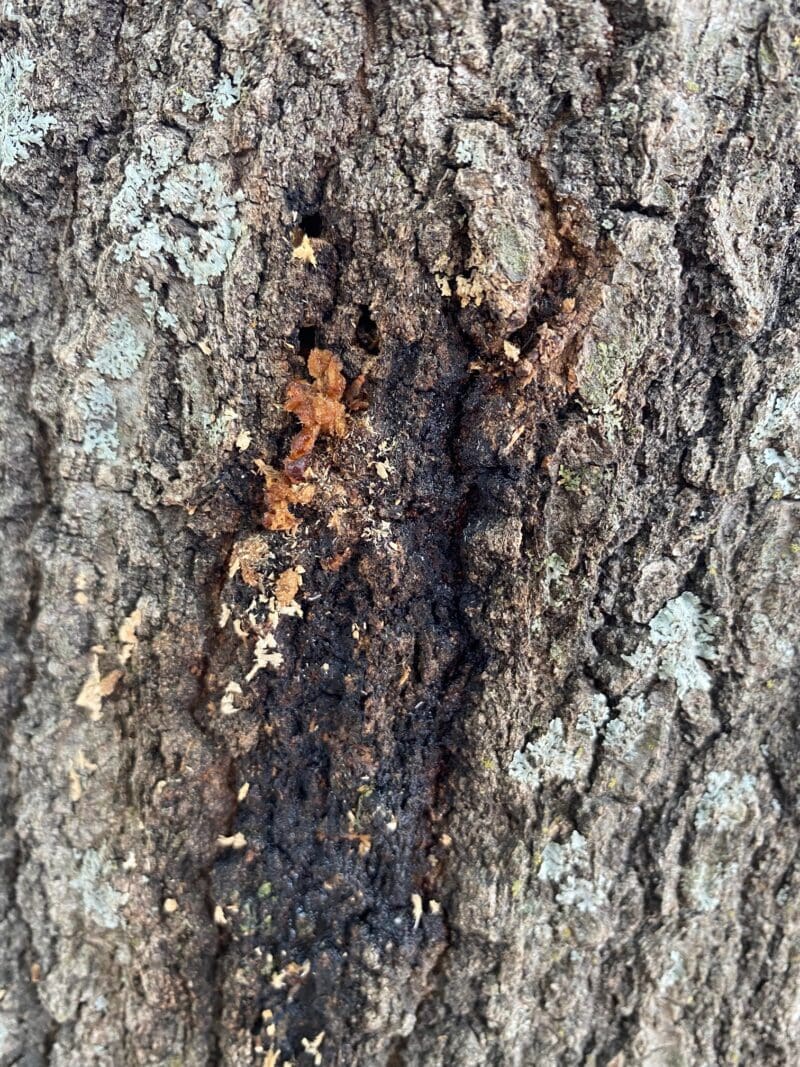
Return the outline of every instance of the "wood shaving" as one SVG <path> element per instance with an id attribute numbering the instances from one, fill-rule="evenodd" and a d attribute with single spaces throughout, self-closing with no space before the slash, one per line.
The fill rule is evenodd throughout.
<path id="1" fill-rule="evenodd" d="M 300 525 L 300 521 L 291 510 L 292 506 L 311 503 L 317 488 L 311 483 L 296 484 L 283 472 L 268 467 L 264 474 L 266 484 L 265 493 L 267 509 L 263 518 L 264 527 L 274 532 L 295 532 Z"/>
<path id="2" fill-rule="evenodd" d="M 305 1053 L 313 1057 L 315 1067 L 319 1067 L 322 1062 L 322 1056 L 320 1048 L 325 1036 L 325 1031 L 321 1031 L 314 1039 L 310 1041 L 305 1038 L 300 1039 Z"/>
<path id="3" fill-rule="evenodd" d="M 412 916 L 414 920 L 414 929 L 418 929 L 423 913 L 423 903 L 420 894 L 415 893 L 410 896 L 412 911 Z"/>
<path id="4" fill-rule="evenodd" d="M 298 569 L 292 568 L 288 568 L 281 573 L 275 583 L 275 599 L 280 607 L 288 607 L 294 600 L 296 595 L 302 584 L 302 574 Z"/>
<path id="5" fill-rule="evenodd" d="M 272 976 L 270 982 L 271 986 L 275 989 L 284 989 L 289 982 L 297 984 L 308 976 L 311 968 L 310 961 L 306 960 L 301 964 L 290 962 L 279 972 L 275 972 Z"/>
<path id="6" fill-rule="evenodd" d="M 260 670 L 269 667 L 277 670 L 284 663 L 284 658 L 281 653 L 268 651 L 269 647 L 274 647 L 274 639 L 271 634 L 257 640 L 254 652 L 254 665 L 246 676 L 246 681 L 251 681 Z"/>
<path id="7" fill-rule="evenodd" d="M 292 257 L 316 267 L 317 263 L 314 249 L 307 234 L 302 234 L 302 238 L 295 245 L 292 252 Z"/>
<path id="8" fill-rule="evenodd" d="M 122 646 L 118 656 L 119 662 L 123 665 L 128 661 L 138 642 L 137 630 L 142 621 L 143 615 L 141 609 L 137 608 L 121 623 L 118 632 L 118 639 Z"/>
<path id="9" fill-rule="evenodd" d="M 342 400 L 347 384 L 343 374 L 341 361 L 331 351 L 315 348 L 309 353 L 307 365 L 311 381 L 293 380 L 288 385 L 284 409 L 297 417 L 302 427 L 292 440 L 288 456 L 284 459 L 281 472 L 262 463 L 259 468 L 266 481 L 265 495 L 267 508 L 263 521 L 266 528 L 275 531 L 294 532 L 300 523 L 291 509 L 293 505 L 310 503 L 316 488 L 306 481 L 311 456 L 318 437 L 322 435 L 343 436 L 346 432 L 346 412 Z"/>
<path id="10" fill-rule="evenodd" d="M 525 431 L 525 427 L 521 426 L 514 430 L 506 445 L 499 454 L 504 455 L 511 451 L 513 447 Z"/>
<path id="11" fill-rule="evenodd" d="M 236 570 L 229 569 L 229 576 L 233 576 L 240 569 L 243 580 L 250 586 L 255 588 L 259 587 L 262 574 L 272 557 L 267 538 L 262 534 L 255 534 L 237 543 L 233 551 L 233 556 L 237 564 Z"/>
<path id="12" fill-rule="evenodd" d="M 315 348 L 309 353 L 307 365 L 311 382 L 294 380 L 289 383 L 284 409 L 297 417 L 301 424 L 301 429 L 292 440 L 289 456 L 284 462 L 284 471 L 293 480 L 304 475 L 308 459 L 320 434 L 344 436 L 346 429 L 345 409 L 342 400 L 347 384 L 343 374 L 341 361 L 331 351 Z"/>
<path id="13" fill-rule="evenodd" d="M 68 789 L 70 802 L 77 803 L 82 795 L 82 788 L 80 778 L 77 772 L 72 767 L 68 773 L 69 787 Z"/>
<path id="14" fill-rule="evenodd" d="M 235 714 L 238 710 L 234 702 L 234 697 L 242 695 L 242 689 L 238 682 L 232 681 L 228 681 L 225 691 L 220 703 L 220 712 L 224 715 L 230 715 Z"/>
<path id="15" fill-rule="evenodd" d="M 357 842 L 357 850 L 359 856 L 366 856 L 371 851 L 371 837 L 367 834 L 349 833 L 344 835 L 344 839 Z"/>
<path id="16" fill-rule="evenodd" d="M 102 700 L 113 692 L 124 671 L 116 670 L 110 672 L 101 678 L 99 671 L 99 664 L 98 657 L 95 652 L 92 657 L 90 672 L 76 700 L 76 706 L 89 711 L 89 716 L 92 721 L 98 721 L 102 716 Z"/>
<path id="17" fill-rule="evenodd" d="M 231 848 L 235 850 L 242 850 L 247 844 L 245 836 L 240 831 L 233 835 L 227 836 L 222 835 L 217 837 L 217 846 L 224 848 Z"/>

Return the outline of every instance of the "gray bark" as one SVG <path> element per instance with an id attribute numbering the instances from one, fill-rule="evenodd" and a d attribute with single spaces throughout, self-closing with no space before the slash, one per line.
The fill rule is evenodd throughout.
<path id="1" fill-rule="evenodd" d="M 0 6 L 0 349 L 2 353 L 2 812 L 0 1065 L 126 1065 L 629 1065 L 794 1064 L 800 1056 L 798 960 L 798 499 L 800 488 L 797 214 L 800 13 L 791 0 L 326 0 L 5 0 Z M 305 446 L 292 395 L 312 405 Z M 325 385 L 312 372 L 321 351 L 333 353 Z"/>

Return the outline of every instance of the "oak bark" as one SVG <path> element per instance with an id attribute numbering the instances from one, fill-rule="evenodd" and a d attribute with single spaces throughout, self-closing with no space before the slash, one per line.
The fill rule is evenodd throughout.
<path id="1" fill-rule="evenodd" d="M 797 129 L 800 13 L 792 0 L 158 0 L 11 0 L 0 5 L 0 346 L 2 362 L 2 812 L 0 1066 L 385 1065 L 780 1065 L 800 1058 L 797 855 L 800 406 Z M 302 467 L 284 471 L 301 424 L 286 395 L 309 401 Z M 328 380 L 324 423 L 320 361 L 345 376 Z M 276 520 L 275 485 L 295 494 Z"/>

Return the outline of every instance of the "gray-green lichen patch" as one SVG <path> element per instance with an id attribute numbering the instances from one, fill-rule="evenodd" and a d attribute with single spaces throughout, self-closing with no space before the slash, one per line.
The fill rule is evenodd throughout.
<path id="1" fill-rule="evenodd" d="M 727 867 L 720 863 L 713 864 L 701 860 L 688 869 L 682 881 L 691 905 L 700 912 L 712 912 L 719 907 L 728 881 L 734 878 L 738 870 L 738 864 L 732 864 Z"/>
<path id="2" fill-rule="evenodd" d="M 84 853 L 78 873 L 70 883 L 71 887 L 79 892 L 85 913 L 97 925 L 106 929 L 115 929 L 125 923 L 119 910 L 127 903 L 128 895 L 115 889 L 110 881 L 115 869 L 95 849 L 89 849 Z"/>
<path id="3" fill-rule="evenodd" d="M 128 379 L 138 368 L 146 351 L 146 345 L 128 318 L 119 314 L 112 321 L 108 329 L 106 339 L 89 362 L 90 367 L 106 377 L 119 381 Z"/>
<path id="4" fill-rule="evenodd" d="M 84 389 L 76 397 L 75 406 L 84 423 L 83 450 L 88 454 L 93 454 L 99 459 L 112 463 L 117 457 L 119 445 L 116 420 L 117 410 L 116 400 L 108 384 L 99 376 L 93 376 L 84 381 Z"/>
<path id="5" fill-rule="evenodd" d="M 529 167 L 506 130 L 494 122 L 472 119 L 453 124 L 451 154 L 453 177 L 438 190 L 420 235 L 424 258 L 438 279 L 452 279 L 452 288 L 462 305 L 487 306 L 512 329 L 524 324 L 529 309 L 533 282 L 544 272 L 547 259 L 540 209 L 533 193 Z M 468 248 L 454 230 L 431 224 L 431 215 L 452 218 L 457 214 L 464 217 Z M 451 293 L 449 280 L 443 292 Z"/>
<path id="6" fill-rule="evenodd" d="M 569 586 L 568 581 L 569 567 L 566 561 L 557 553 L 550 553 L 544 560 L 542 571 L 543 598 L 546 604 L 557 606 L 564 603 L 569 594 Z"/>
<path id="7" fill-rule="evenodd" d="M 580 365 L 580 393 L 591 416 L 599 419 L 606 430 L 612 438 L 621 425 L 621 409 L 619 401 L 619 395 L 624 383 L 627 364 L 625 355 L 615 342 L 595 339 L 590 337 L 585 344 Z"/>
<path id="8" fill-rule="evenodd" d="M 134 290 L 141 299 L 143 309 L 148 319 L 155 322 L 163 328 L 177 331 L 179 324 L 177 317 L 160 303 L 156 293 L 146 279 L 140 278 L 134 283 Z"/>
<path id="9" fill-rule="evenodd" d="M 115 462 L 119 452 L 118 399 L 111 383 L 126 383 L 139 369 L 146 352 L 146 341 L 134 324 L 126 315 L 118 314 L 110 322 L 102 334 L 102 341 L 88 361 L 88 371 L 78 378 L 75 407 L 83 422 L 83 437 L 82 444 L 84 452 L 106 462 Z"/>
<path id="10" fill-rule="evenodd" d="M 671 227 L 665 220 L 637 217 L 624 220 L 614 239 L 620 255 L 609 282 L 602 290 L 602 302 L 578 354 L 575 369 L 577 391 L 590 423 L 599 426 L 608 440 L 615 440 L 623 426 L 625 413 L 636 390 L 635 373 L 649 359 L 663 359 L 663 338 L 659 337 L 657 325 L 662 320 L 670 301 L 678 297 L 680 273 L 680 263 L 672 241 Z"/>
<path id="11" fill-rule="evenodd" d="M 241 98 L 241 84 L 244 73 L 237 69 L 232 75 L 228 74 L 223 75 L 213 88 L 199 96 L 185 89 L 179 89 L 181 111 L 190 112 L 201 105 L 205 105 L 214 121 L 221 121 L 225 116 L 226 112 L 236 104 Z"/>
<path id="12" fill-rule="evenodd" d="M 781 498 L 796 496 L 800 488 L 800 463 L 795 452 L 800 443 L 797 432 L 800 425 L 800 373 L 792 368 L 782 380 L 780 389 L 771 389 L 757 406 L 752 416 L 749 443 L 750 453 L 757 466 L 761 468 L 773 490 L 775 496 Z M 787 331 L 782 338 L 785 344 L 793 346 L 797 344 L 797 337 Z"/>
<path id="13" fill-rule="evenodd" d="M 640 696 L 634 698 L 624 697 L 620 700 L 617 717 L 608 722 L 604 731 L 603 742 L 605 749 L 624 761 L 628 762 L 634 760 L 646 741 L 651 721 L 644 697 Z"/>
<path id="14" fill-rule="evenodd" d="M 647 672 L 655 666 L 659 679 L 675 681 L 678 697 L 682 702 L 693 692 L 708 692 L 711 687 L 711 678 L 704 664 L 715 662 L 718 658 L 714 643 L 714 632 L 719 622 L 718 618 L 703 610 L 699 599 L 691 592 L 685 592 L 668 602 L 649 623 L 649 640 L 641 644 L 633 655 L 624 657 L 634 668 Z"/>
<path id="15" fill-rule="evenodd" d="M 612 710 L 613 717 L 603 726 L 600 754 L 596 767 L 597 777 L 614 796 L 639 797 L 644 788 L 656 787 L 664 772 L 664 758 L 667 754 L 671 727 L 671 697 L 662 689 L 656 688 L 647 695 L 623 696 Z"/>
<path id="16" fill-rule="evenodd" d="M 510 776 L 521 784 L 535 790 L 547 783 L 571 782 L 584 778 L 590 767 L 594 745 L 600 727 L 605 720 L 608 712 L 606 700 L 602 694 L 595 694 L 590 700 L 587 707 L 578 716 L 573 727 L 567 730 L 561 717 L 552 720 L 544 734 L 515 753 L 508 768 Z"/>
<path id="17" fill-rule="evenodd" d="M 26 99 L 25 90 L 27 79 L 35 68 L 35 63 L 27 51 L 9 51 L 0 58 L 0 177 L 4 177 L 16 163 L 29 158 L 31 146 L 43 146 L 44 135 L 56 123 L 51 115 L 35 112 Z"/>
<path id="18" fill-rule="evenodd" d="M 658 988 L 662 994 L 685 980 L 686 976 L 686 971 L 684 958 L 678 950 L 672 949 L 669 954 L 670 964 L 662 973 L 659 979 Z"/>
<path id="19" fill-rule="evenodd" d="M 232 77 L 227 74 L 223 76 L 207 97 L 208 106 L 215 121 L 219 121 L 224 117 L 224 113 L 238 102 L 241 96 L 241 89 L 242 71 L 235 71 Z"/>
<path id="20" fill-rule="evenodd" d="M 771 476 L 773 488 L 780 497 L 787 497 L 795 495 L 800 487 L 800 462 L 790 453 L 780 454 L 775 449 L 769 448 L 762 453 L 762 461 Z"/>
<path id="21" fill-rule="evenodd" d="M 699 830 L 707 829 L 716 832 L 725 832 L 733 830 L 745 821 L 753 810 L 759 808 L 754 776 L 747 774 L 737 778 L 731 771 L 711 771 L 707 779 L 705 791 L 698 805 L 695 817 L 695 827 Z"/>
<path id="22" fill-rule="evenodd" d="M 118 238 L 114 256 L 121 263 L 136 257 L 154 261 L 167 269 L 173 261 L 181 274 L 197 285 L 207 284 L 223 274 L 233 253 L 241 228 L 237 215 L 237 197 L 226 192 L 222 176 L 210 162 L 193 163 L 186 161 L 182 139 L 159 132 L 142 145 L 138 157 L 127 162 L 123 183 L 110 207 L 110 223 Z"/>
<path id="23" fill-rule="evenodd" d="M 0 352 L 7 352 L 11 351 L 15 344 L 20 339 L 14 330 L 7 328 L 0 328 Z"/>
<path id="24" fill-rule="evenodd" d="M 566 844 L 550 842 L 543 849 L 537 877 L 539 881 L 552 883 L 556 888 L 555 901 L 565 908 L 573 908 L 580 913 L 595 914 L 607 900 L 605 878 L 591 879 L 591 865 L 585 838 L 574 830 Z"/>

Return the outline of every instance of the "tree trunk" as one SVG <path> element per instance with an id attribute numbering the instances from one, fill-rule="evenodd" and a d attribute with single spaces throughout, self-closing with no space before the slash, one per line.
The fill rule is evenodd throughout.
<path id="1" fill-rule="evenodd" d="M 796 260 L 800 14 L 792 0 L 118 0 L 6 0 L 0 7 L 0 115 L 2 424 L 3 806 L 0 1065 L 303 1067 L 795 1064 L 800 1058 L 797 847 L 800 414 L 800 269 Z"/>

